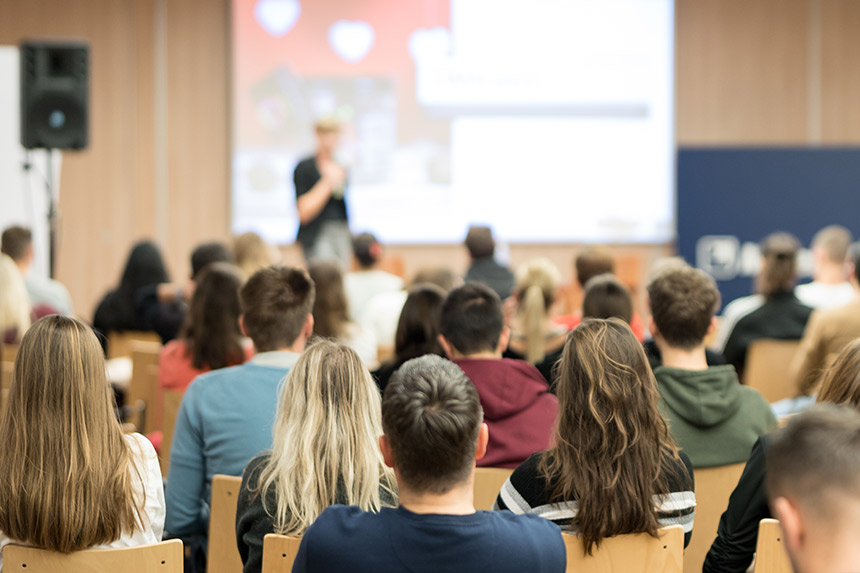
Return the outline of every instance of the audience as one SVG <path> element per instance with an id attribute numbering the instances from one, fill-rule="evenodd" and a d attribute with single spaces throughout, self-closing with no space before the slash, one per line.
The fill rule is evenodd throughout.
<path id="1" fill-rule="evenodd" d="M 474 460 L 482 458 L 488 446 L 488 428 L 482 421 L 482 411 L 477 391 L 459 368 L 438 356 L 425 356 L 407 362 L 397 371 L 385 392 L 382 404 L 382 437 L 378 440 L 385 463 L 394 469 L 399 489 L 400 507 L 383 508 L 377 513 L 367 513 L 359 508 L 336 505 L 325 510 L 303 537 L 293 569 L 297 573 L 311 572 L 441 571 L 546 572 L 564 573 L 566 567 L 565 548 L 557 526 L 534 516 L 516 516 L 508 512 L 475 511 L 473 503 Z"/>
<path id="2" fill-rule="evenodd" d="M 440 341 L 447 356 L 462 369 L 478 390 L 486 422 L 491 430 L 486 454 L 477 465 L 495 467 L 516 467 L 533 453 L 549 447 L 558 408 L 557 398 L 550 393 L 547 382 L 534 366 L 524 361 L 503 358 L 502 353 L 510 337 L 510 331 L 504 324 L 501 301 L 496 293 L 482 283 L 468 283 L 450 292 L 443 303 L 440 320 Z"/>
<path id="3" fill-rule="evenodd" d="M 327 340 L 318 340 L 307 349 L 284 381 L 273 430 L 272 450 L 256 457 L 245 468 L 238 502 L 236 533 L 245 573 L 261 571 L 264 536 L 269 532 L 300 537 L 326 507 L 335 504 L 354 505 L 366 511 L 378 512 L 382 506 L 396 506 L 396 487 L 393 474 L 384 464 L 378 445 L 381 428 L 380 398 L 375 385 L 355 352 L 347 346 Z"/>
<path id="4" fill-rule="evenodd" d="M 258 234 L 251 232 L 247 232 L 237 237 L 236 237 L 233 243 L 233 251 L 236 266 L 240 269 L 243 275 L 246 280 L 258 270 L 280 263 L 281 257 L 276 247 L 265 242 Z"/>
<path id="5" fill-rule="evenodd" d="M 379 294 L 397 292 L 403 290 L 403 279 L 380 269 L 379 264 L 383 257 L 383 248 L 374 235 L 367 233 L 361 233 L 353 238 L 352 242 L 353 254 L 358 270 L 346 274 L 344 278 L 344 285 L 352 316 L 357 318 L 363 315 L 370 301 Z"/>
<path id="6" fill-rule="evenodd" d="M 852 241 L 852 236 L 849 230 L 839 225 L 832 225 L 822 229 L 814 236 L 811 247 L 813 258 L 813 281 L 796 287 L 795 293 L 800 302 L 814 309 L 824 309 L 838 307 L 849 303 L 855 296 L 854 288 L 849 282 L 846 262 L 849 248 Z"/>
<path id="7" fill-rule="evenodd" d="M 728 363 L 733 365 L 742 378 L 748 347 L 757 339 L 797 340 L 801 338 L 812 309 L 799 301 L 793 291 L 796 279 L 799 244 L 795 237 L 787 233 L 774 233 L 767 237 L 761 245 L 762 267 L 756 282 L 758 294 L 738 299 L 726 306 L 716 341 Z"/>
<path id="8" fill-rule="evenodd" d="M 239 320 L 242 331 L 252 339 L 256 354 L 245 364 L 213 371 L 199 376 L 188 388 L 183 398 L 176 421 L 170 457 L 170 473 L 166 493 L 167 508 L 166 527 L 172 536 L 183 536 L 195 547 L 206 535 L 208 519 L 208 492 L 213 474 L 240 475 L 249 461 L 272 445 L 272 430 L 280 381 L 297 362 L 313 329 L 312 310 L 315 292 L 313 283 L 305 271 L 284 267 L 270 267 L 256 272 L 241 289 L 240 296 L 242 314 Z"/>
<path id="9" fill-rule="evenodd" d="M 376 339 L 370 330 L 353 321 L 344 289 L 343 275 L 339 264 L 335 262 L 318 262 L 310 265 L 309 274 L 316 287 L 316 296 L 313 307 L 314 329 L 315 334 L 343 342 L 357 352 L 367 367 L 374 368 L 378 365 Z"/>
<path id="10" fill-rule="evenodd" d="M 438 339 L 441 310 L 446 294 L 441 288 L 432 284 L 419 284 L 410 289 L 406 302 L 403 307 L 398 324 L 395 340 L 394 356 L 372 373 L 382 393 L 394 372 L 407 361 L 428 354 L 444 356 L 444 352 Z"/>
<path id="11" fill-rule="evenodd" d="M 18 344 L 30 325 L 32 320 L 32 310 L 24 281 L 13 260 L 5 254 L 0 254 L 0 343 L 9 344 Z"/>
<path id="12" fill-rule="evenodd" d="M 703 573 L 744 573 L 752 561 L 756 548 L 759 520 L 772 517 L 765 489 L 766 471 L 766 456 L 772 445 L 772 436 L 763 436 L 754 444 L 742 475 L 730 499 L 727 510 L 721 517 L 717 537 L 711 547 L 704 564 Z M 860 412 L 860 339 L 856 339 L 844 348 L 823 379 L 816 402 L 847 406 Z M 828 460 L 824 468 L 828 470 L 834 460 Z"/>
<path id="13" fill-rule="evenodd" d="M 0 453 L 4 462 L 0 466 L 0 549 L 9 543 L 29 545 L 64 553 L 95 547 L 122 547 L 161 542 L 164 520 L 164 498 L 160 468 L 153 446 L 140 434 L 123 434 L 115 415 L 113 397 L 106 379 L 104 358 L 99 342 L 89 327 L 72 318 L 55 315 L 38 320 L 26 333 L 17 356 L 5 414 L 0 422 Z"/>
<path id="14" fill-rule="evenodd" d="M 695 503 L 692 466 L 689 458 L 678 450 L 659 411 L 656 385 L 643 350 L 627 324 L 618 319 L 585 319 L 569 336 L 560 365 L 557 387 L 560 411 L 552 448 L 535 453 L 516 469 L 504 485 L 496 501 L 496 509 L 508 509 L 518 514 L 531 513 L 544 517 L 580 535 L 588 553 L 605 538 L 621 534 L 644 533 L 656 536 L 658 528 L 665 525 L 682 524 L 688 543 L 692 532 Z"/>
<path id="15" fill-rule="evenodd" d="M 464 243 L 470 256 L 470 265 L 465 276 L 465 281 L 479 282 L 488 286 L 497 293 L 500 299 L 504 300 L 512 294 L 515 286 L 515 277 L 509 268 L 498 263 L 495 259 L 495 242 L 490 228 L 485 226 L 470 226 Z"/>
<path id="16" fill-rule="evenodd" d="M 709 366 L 706 359 L 704 339 L 716 326 L 714 315 L 720 304 L 720 294 L 713 279 L 702 271 L 688 266 L 675 265 L 656 275 L 647 286 L 652 314 L 650 329 L 662 356 L 662 365 L 654 371 L 661 399 L 661 411 L 668 422 L 672 435 L 696 468 L 726 465 L 746 461 L 752 446 L 761 435 L 776 428 L 776 419 L 767 401 L 755 390 L 740 384 L 734 368 L 730 365 Z"/>
<path id="17" fill-rule="evenodd" d="M 585 288 L 582 313 L 583 319 L 592 318 L 619 318 L 629 325 L 633 316 L 633 301 L 629 290 L 613 275 L 609 273 L 595 276 L 586 283 Z"/>
<path id="18" fill-rule="evenodd" d="M 31 230 L 18 226 L 13 226 L 4 230 L 0 242 L 0 252 L 8 256 L 14 261 L 25 281 L 27 291 L 33 307 L 44 305 L 53 309 L 58 313 L 68 316 L 73 315 L 73 305 L 68 291 L 64 285 L 57 281 L 40 275 L 32 270 L 32 266 L 35 256 Z"/>

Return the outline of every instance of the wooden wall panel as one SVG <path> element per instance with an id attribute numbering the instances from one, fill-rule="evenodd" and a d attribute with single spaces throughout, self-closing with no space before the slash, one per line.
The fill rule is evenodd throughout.
<path id="1" fill-rule="evenodd" d="M 821 80 L 822 84 L 822 141 L 826 144 L 850 144 L 857 145 L 860 141 L 860 2 L 853 0 L 822 0 L 821 12 L 822 42 Z"/>

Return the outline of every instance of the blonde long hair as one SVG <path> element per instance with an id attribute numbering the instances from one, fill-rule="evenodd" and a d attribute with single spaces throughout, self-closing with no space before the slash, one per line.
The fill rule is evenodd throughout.
<path id="1" fill-rule="evenodd" d="M 75 319 L 54 315 L 37 320 L 24 336 L 15 362 L 8 402 L 0 427 L 0 529 L 12 539 L 43 548 L 66 553 L 108 543 L 143 526 L 145 497 L 141 488 L 135 487 L 135 479 L 140 483 L 140 471 L 133 462 L 132 452 L 115 417 L 113 396 L 107 382 L 102 349 L 91 329 Z"/>
<path id="2" fill-rule="evenodd" d="M 11 258 L 4 254 L 0 254 L 0 338 L 6 331 L 15 329 L 19 340 L 30 326 L 31 322 L 30 314 L 31 306 L 24 281 L 17 266 Z"/>
<path id="3" fill-rule="evenodd" d="M 394 493 L 394 476 L 384 464 L 377 441 L 381 433 L 381 401 L 375 384 L 356 353 L 347 346 L 321 338 L 307 349 L 285 379 L 280 394 L 277 414 L 273 430 L 273 451 L 270 459 L 261 469 L 257 483 L 265 511 L 274 517 L 274 532 L 281 534 L 302 534 L 326 507 L 338 502 L 358 506 L 365 510 L 378 511 L 381 506 L 380 485 Z M 268 492 L 275 492 L 276 507 L 267 507 Z"/>
<path id="4" fill-rule="evenodd" d="M 520 315 L 526 343 L 526 361 L 533 363 L 541 362 L 546 356 L 546 324 L 549 310 L 555 298 L 560 278 L 560 274 L 556 266 L 548 258 L 538 258 L 530 261 L 518 271 L 516 288 L 520 302 Z"/>

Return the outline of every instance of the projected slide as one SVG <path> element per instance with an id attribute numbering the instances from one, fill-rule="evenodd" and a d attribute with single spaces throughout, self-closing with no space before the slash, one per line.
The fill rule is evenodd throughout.
<path id="1" fill-rule="evenodd" d="M 273 242 L 292 243 L 298 228 L 292 174 L 296 163 L 314 152 L 313 124 L 319 117 L 336 116 L 344 126 L 338 159 L 349 169 L 348 204 L 352 231 L 371 230 L 388 243 L 441 243 L 462 241 L 469 224 L 490 224 L 502 240 L 516 242 L 665 242 L 674 236 L 673 147 L 673 2 L 665 0 L 233 0 L 233 160 L 232 207 L 234 232 L 257 231 Z"/>

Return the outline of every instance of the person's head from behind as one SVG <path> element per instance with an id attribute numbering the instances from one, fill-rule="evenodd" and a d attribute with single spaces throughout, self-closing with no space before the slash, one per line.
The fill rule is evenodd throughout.
<path id="1" fill-rule="evenodd" d="M 132 248 L 123 271 L 120 283 L 119 290 L 128 296 L 133 298 L 139 289 L 143 287 L 169 282 L 169 277 L 160 251 L 156 244 L 150 241 L 140 241 Z"/>
<path id="2" fill-rule="evenodd" d="M 575 260 L 576 279 L 584 289 L 585 284 L 592 278 L 598 275 L 609 273 L 614 273 L 615 267 L 615 263 L 611 254 L 604 249 L 598 248 L 588 248 L 578 255 Z"/>
<path id="3" fill-rule="evenodd" d="M 494 257 L 495 247 L 495 242 L 490 227 L 484 226 L 471 226 L 468 231 L 464 243 L 472 260 L 480 260 Z"/>
<path id="4" fill-rule="evenodd" d="M 180 337 L 185 340 L 189 346 L 192 366 L 197 369 L 216 369 L 243 362 L 242 335 L 238 320 L 241 313 L 239 298 L 239 290 L 242 285 L 242 275 L 238 268 L 227 263 L 212 263 L 201 272 L 197 280 L 197 286 L 192 297 Z"/>
<path id="5" fill-rule="evenodd" d="M 633 301 L 629 290 L 613 274 L 603 274 L 592 278 L 586 283 L 582 311 L 583 318 L 619 318 L 630 324 L 633 314 Z"/>
<path id="6" fill-rule="evenodd" d="M 74 551 L 111 542 L 139 527 L 144 502 L 133 483 L 141 477 L 115 416 L 113 395 L 106 379 L 103 351 L 91 329 L 75 319 L 52 314 L 34 323 L 23 338 L 15 363 L 5 416 L 0 423 L 3 438 L 0 443 L 4 463 L 0 470 L 0 530 L 11 538 L 30 545 L 62 552 Z"/>
<path id="7" fill-rule="evenodd" d="M 274 490 L 277 506 L 265 508 L 275 519 L 275 533 L 301 535 L 324 509 L 344 495 L 346 505 L 357 505 L 366 510 L 378 510 L 381 505 L 379 491 L 380 481 L 393 489 L 393 477 L 386 469 L 377 443 L 382 432 L 380 400 L 378 389 L 356 353 L 345 345 L 321 338 L 310 345 L 283 381 L 273 433 L 273 452 L 269 462 L 262 468 L 259 483 L 264 501 L 268 490 Z"/>
<path id="8" fill-rule="evenodd" d="M 586 319 L 568 335 L 556 376 L 559 410 L 554 446 L 543 455 L 539 467 L 542 474 L 555 479 L 557 484 L 551 494 L 551 502 L 562 502 L 576 499 L 580 506 L 573 522 L 588 551 L 602 539 L 619 534 L 645 532 L 656 536 L 659 526 L 652 496 L 668 493 L 669 487 L 664 468 L 667 458 L 677 457 L 677 448 L 669 435 L 667 424 L 659 413 L 656 383 L 643 348 L 625 322 L 613 319 Z"/>
<path id="9" fill-rule="evenodd" d="M 843 347 L 830 367 L 823 373 L 816 398 L 818 403 L 830 403 L 847 406 L 860 411 L 860 337 L 850 342 Z"/>
<path id="10" fill-rule="evenodd" d="M 314 330 L 317 335 L 332 338 L 339 338 L 345 334 L 345 330 L 350 321 L 350 315 L 344 286 L 343 275 L 339 265 L 333 262 L 321 262 L 312 264 L 308 270 L 309 274 L 315 285 L 316 295 L 312 311 L 314 320 Z"/>
<path id="11" fill-rule="evenodd" d="M 797 256 L 801 245 L 794 236 L 788 233 L 778 232 L 770 235 L 763 240 L 760 246 L 762 258 L 762 266 L 756 278 L 756 286 L 758 292 L 768 298 L 780 292 L 792 290 L 795 284 L 797 275 Z"/>
<path id="12" fill-rule="evenodd" d="M 432 284 L 437 286 L 447 293 L 456 287 L 462 285 L 462 279 L 448 267 L 441 266 L 437 267 L 425 267 L 420 269 L 415 275 L 411 283 L 412 285 L 425 284 Z"/>
<path id="13" fill-rule="evenodd" d="M 850 245 L 853 239 L 850 231 L 841 225 L 830 225 L 817 232 L 813 238 L 811 245 L 814 261 L 814 274 L 816 278 L 828 268 L 834 268 L 840 271 L 844 271 Z"/>
<path id="14" fill-rule="evenodd" d="M 856 571 L 860 552 L 856 539 L 860 533 L 860 414 L 855 410 L 828 404 L 820 404 L 793 417 L 786 427 L 771 439 L 766 455 L 766 489 L 771 508 L 784 533 L 785 545 L 796 571 L 803 573 L 822 571 Z"/>
<path id="15" fill-rule="evenodd" d="M 539 362 L 544 359 L 546 352 L 545 347 L 547 324 L 550 309 L 554 302 L 561 277 L 557 267 L 547 258 L 538 258 L 530 261 L 518 269 L 516 276 L 516 283 L 514 295 L 519 305 L 520 324 L 526 341 L 526 360 L 533 363 Z"/>
<path id="16" fill-rule="evenodd" d="M 248 277 L 258 270 L 275 264 L 279 261 L 280 256 L 275 247 L 266 243 L 258 234 L 251 232 L 246 232 L 236 238 L 233 244 L 233 250 L 237 267 L 243 272 L 244 276 Z"/>
<path id="17" fill-rule="evenodd" d="M 432 284 L 420 284 L 411 288 L 401 312 L 399 319 L 395 337 L 395 357 L 398 362 L 404 362 L 410 359 L 429 354 L 443 355 L 444 351 L 439 341 L 441 310 L 446 294 L 442 289 Z"/>
<path id="18" fill-rule="evenodd" d="M 365 232 L 357 235 L 353 238 L 352 244 L 354 256 L 359 268 L 363 270 L 373 269 L 383 257 L 383 247 L 373 234 Z"/>
<path id="19" fill-rule="evenodd" d="M 685 265 L 673 264 L 667 266 L 653 277 L 647 287 L 652 317 L 650 329 L 656 341 L 669 347 L 690 351 L 704 344 L 704 339 L 715 327 L 715 314 L 719 308 L 721 299 L 720 294 L 713 279 L 703 271 Z"/>
<path id="20" fill-rule="evenodd" d="M 13 333 L 15 339 L 19 340 L 30 326 L 31 320 L 31 304 L 23 277 L 13 260 L 5 254 L 0 254 L 0 343 L 8 333 Z"/>
<path id="21" fill-rule="evenodd" d="M 386 389 L 382 401 L 382 426 L 384 434 L 379 443 L 386 463 L 394 468 L 401 493 L 440 495 L 471 483 L 476 459 L 480 459 L 486 451 L 488 434 L 477 390 L 462 370 L 450 361 L 435 355 L 427 355 L 407 362 L 396 371 Z"/>
<path id="22" fill-rule="evenodd" d="M 333 117 L 323 117 L 314 124 L 317 141 L 318 150 L 327 155 L 331 155 L 337 150 L 341 131 L 341 127 L 339 121 Z"/>
<path id="23" fill-rule="evenodd" d="M 476 282 L 469 282 L 450 291 L 443 302 L 440 319 L 440 341 L 447 355 L 452 358 L 475 356 L 500 357 L 508 342 L 510 333 L 504 322 L 502 304 L 497 294 L 487 286 Z"/>
<path id="24" fill-rule="evenodd" d="M 191 280 L 196 281 L 203 270 L 209 265 L 216 262 L 229 263 L 233 263 L 233 257 L 226 245 L 220 242 L 214 241 L 201 244 L 192 251 L 191 258 Z"/>
<path id="25" fill-rule="evenodd" d="M 240 290 L 240 301 L 242 312 L 240 323 L 243 333 L 252 339 L 256 352 L 261 352 L 290 349 L 300 353 L 304 348 L 306 340 L 313 334 L 313 318 L 311 314 L 315 297 L 315 287 L 307 272 L 300 269 L 281 266 L 273 266 L 258 271 L 252 275 Z"/>
<path id="26" fill-rule="evenodd" d="M 0 239 L 0 253 L 4 254 L 11 258 L 23 271 L 29 267 L 33 259 L 34 254 L 32 242 L 32 234 L 29 229 L 21 226 L 11 226 L 4 230 Z"/>

